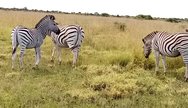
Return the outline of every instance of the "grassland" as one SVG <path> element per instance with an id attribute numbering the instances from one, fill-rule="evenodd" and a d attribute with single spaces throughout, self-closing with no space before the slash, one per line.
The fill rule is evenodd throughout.
<path id="1" fill-rule="evenodd" d="M 63 63 L 59 66 L 56 60 L 54 64 L 50 62 L 51 52 L 53 46 L 50 37 L 47 37 L 42 47 L 42 58 L 38 69 L 32 69 L 34 62 L 34 49 L 27 50 L 24 59 L 24 69 L 20 71 L 19 68 L 19 50 L 17 53 L 16 70 L 11 70 L 11 53 L 12 51 L 10 34 L 12 29 L 17 25 L 23 25 L 30 28 L 34 27 L 37 22 L 48 13 L 27 12 L 19 11 L 4 11 L 0 10 L 0 74 L 0 108 L 83 108 L 187 108 L 188 104 L 188 83 L 185 82 L 183 77 L 185 69 L 181 57 L 177 58 L 167 58 L 168 70 L 166 75 L 164 76 L 162 66 L 157 74 L 154 71 L 154 60 L 153 53 L 148 61 L 143 57 L 142 44 L 141 39 L 149 33 L 155 30 L 171 32 L 179 32 L 183 31 L 188 27 L 188 23 L 184 22 L 180 23 L 170 23 L 158 20 L 140 20 L 124 18 L 104 17 L 58 14 L 52 14 L 56 16 L 56 21 L 61 24 L 79 24 L 85 29 L 85 39 L 80 52 L 78 64 L 74 69 L 71 65 L 72 59 L 72 55 L 69 49 L 64 49 L 62 59 Z M 121 27 L 123 24 L 124 30 Z"/>

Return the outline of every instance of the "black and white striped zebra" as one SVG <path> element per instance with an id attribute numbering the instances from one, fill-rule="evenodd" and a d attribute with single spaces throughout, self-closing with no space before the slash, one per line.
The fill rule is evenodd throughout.
<path id="1" fill-rule="evenodd" d="M 12 68 L 14 68 L 14 63 L 16 56 L 16 50 L 19 45 L 21 50 L 20 53 L 20 68 L 24 67 L 23 66 L 23 56 L 26 48 L 35 48 L 36 58 L 36 60 L 35 65 L 37 66 L 40 60 L 41 56 L 40 51 L 40 46 L 42 45 L 44 38 L 45 40 L 46 35 L 50 35 L 48 34 L 52 31 L 58 34 L 60 33 L 60 31 L 55 21 L 54 22 L 55 18 L 53 15 L 47 15 L 41 19 L 36 25 L 35 28 L 31 29 L 22 26 L 18 26 L 14 28 L 11 35 L 12 35 L 12 49 L 13 47 L 12 56 Z"/>
<path id="2" fill-rule="evenodd" d="M 61 64 L 61 49 L 64 48 L 69 48 L 71 49 L 74 56 L 73 57 L 73 65 L 74 67 L 77 61 L 79 50 L 84 37 L 84 31 L 82 27 L 78 25 L 68 25 L 66 26 L 59 26 L 61 33 L 58 35 L 57 35 L 52 32 L 51 35 L 54 45 L 54 47 L 52 53 L 51 61 L 53 62 L 54 60 L 54 55 L 56 50 L 57 52 L 58 57 L 59 61 L 59 64 Z"/>
<path id="3" fill-rule="evenodd" d="M 164 69 L 164 72 L 166 72 L 166 56 L 171 57 L 176 57 L 181 55 L 186 66 L 186 70 L 185 75 L 186 81 L 188 81 L 188 33 L 176 33 L 172 34 L 165 32 L 160 32 L 156 31 L 149 34 L 145 37 L 142 40 L 144 44 L 144 53 L 146 58 L 148 58 L 153 48 L 156 60 L 156 69 L 154 70 L 158 71 L 159 63 L 159 57 L 161 54 L 162 58 L 162 61 Z"/>

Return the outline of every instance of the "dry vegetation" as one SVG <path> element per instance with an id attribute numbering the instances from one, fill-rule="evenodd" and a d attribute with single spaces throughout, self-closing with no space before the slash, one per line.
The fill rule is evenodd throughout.
<path id="1" fill-rule="evenodd" d="M 129 107 L 147 108 L 155 107 L 166 108 L 179 107 L 183 108 L 188 106 L 188 84 L 183 79 L 185 69 L 181 57 L 172 59 L 168 58 L 168 73 L 164 75 L 161 67 L 160 72 L 156 74 L 154 72 L 154 59 L 153 54 L 149 60 L 147 60 L 143 57 L 142 44 L 142 38 L 149 33 L 155 30 L 171 32 L 182 32 L 188 27 L 188 23 L 184 22 L 180 23 L 171 23 L 158 20 L 139 20 L 128 18 L 101 17 L 77 15 L 55 14 L 56 20 L 59 24 L 79 24 L 85 29 L 85 39 L 81 49 L 78 64 L 76 68 L 71 67 L 72 56 L 69 49 L 64 49 L 62 59 L 63 63 L 59 66 L 56 60 L 55 64 L 50 63 L 52 44 L 50 37 L 47 37 L 42 47 L 42 58 L 38 69 L 35 70 L 31 68 L 34 63 L 34 49 L 27 50 L 24 59 L 25 68 L 20 72 L 18 64 L 19 62 L 17 58 L 17 67 L 13 72 L 11 69 L 11 40 L 10 36 L 12 28 L 17 25 L 23 25 L 30 28 L 34 27 L 34 26 L 46 13 L 15 11 L 6 11 L 0 10 L 0 61 L 0 107 L 11 108 L 18 108 L 16 107 L 26 108 L 30 107 L 35 108 L 63 108 L 77 107 L 84 108 L 111 107 L 118 107 L 122 108 Z M 16 55 L 19 59 L 19 50 Z"/>

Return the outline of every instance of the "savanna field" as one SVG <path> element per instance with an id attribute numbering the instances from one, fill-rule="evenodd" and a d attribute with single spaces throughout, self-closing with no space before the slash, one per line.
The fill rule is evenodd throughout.
<path id="1" fill-rule="evenodd" d="M 153 53 L 152 53 L 148 61 L 144 58 L 142 46 L 143 46 L 142 39 L 144 37 L 151 32 L 156 30 L 160 31 L 175 32 L 184 32 L 187 27 L 188 29 L 188 22 L 172 23 L 160 20 L 142 20 L 130 18 L 104 17 L 64 14 L 42 13 L 38 12 L 8 11 L 0 10 L 1 15 L 0 16 L 0 108 L 188 108 L 188 82 L 184 82 L 184 76 L 185 68 L 181 57 L 175 58 L 167 58 L 167 74 L 163 73 L 162 63 L 160 61 L 160 71 L 155 74 L 155 61 Z M 11 32 L 14 27 L 18 25 L 23 25 L 29 28 L 33 28 L 40 19 L 47 14 L 53 14 L 56 18 L 56 22 L 63 25 L 72 24 L 78 24 L 82 26 L 85 32 L 85 37 L 79 55 L 77 66 L 73 69 L 72 64 L 72 54 L 70 49 L 63 49 L 62 54 L 62 64 L 58 65 L 57 56 L 54 63 L 50 62 L 53 45 L 51 38 L 49 36 L 45 39 L 41 49 L 42 56 L 38 69 L 33 69 L 35 61 L 35 54 L 34 49 L 27 49 L 24 58 L 24 70 L 19 70 L 19 54 L 20 50 L 17 50 L 16 69 L 14 70 L 11 69 L 11 57 L 12 53 L 11 38 Z"/>

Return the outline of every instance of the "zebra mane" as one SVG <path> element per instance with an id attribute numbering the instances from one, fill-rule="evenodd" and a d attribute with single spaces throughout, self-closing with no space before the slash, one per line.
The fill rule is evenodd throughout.
<path id="1" fill-rule="evenodd" d="M 156 34 L 160 31 L 154 31 L 152 32 L 142 39 L 143 43 L 147 42 L 145 41 L 148 40 L 152 40 L 155 35 Z"/>
<path id="2" fill-rule="evenodd" d="M 55 20 L 55 17 L 52 15 L 47 15 L 41 19 L 35 26 L 36 29 L 40 24 L 41 22 L 47 19 L 51 20 Z"/>

